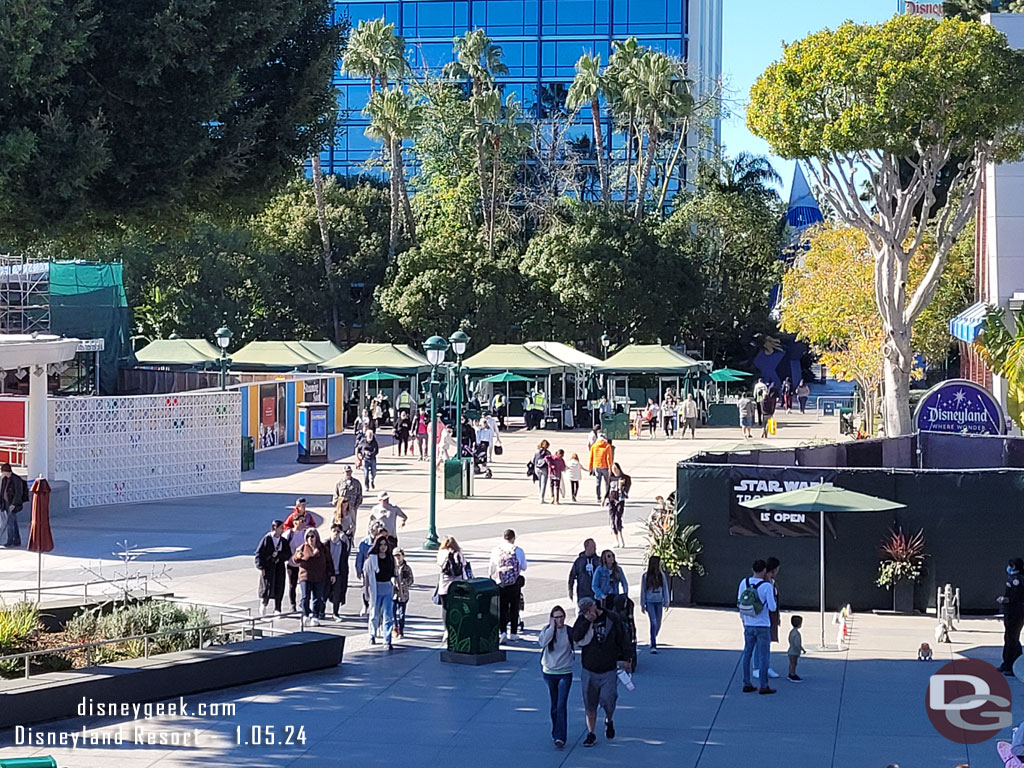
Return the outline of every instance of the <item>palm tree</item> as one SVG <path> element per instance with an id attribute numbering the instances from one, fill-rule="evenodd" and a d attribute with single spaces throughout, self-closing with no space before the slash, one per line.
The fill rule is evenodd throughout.
<path id="1" fill-rule="evenodd" d="M 726 159 L 718 159 L 706 162 L 698 171 L 698 185 L 708 188 L 714 188 L 723 192 L 754 196 L 763 200 L 775 197 L 776 193 L 773 187 L 782 183 L 781 177 L 774 169 L 767 157 L 746 152 L 740 152 L 730 161 Z"/>
<path id="2" fill-rule="evenodd" d="M 636 62 L 635 71 L 636 77 L 628 86 L 638 119 L 638 153 L 643 151 L 637 178 L 637 196 L 633 217 L 638 221 L 642 219 L 651 172 L 661 136 L 673 123 L 682 119 L 692 111 L 693 102 L 681 64 L 664 53 L 648 51 Z M 644 132 L 647 140 L 645 152 L 643 141 Z"/>
<path id="3" fill-rule="evenodd" d="M 395 259 L 398 247 L 402 199 L 406 199 L 403 157 L 403 141 L 411 138 L 415 135 L 420 119 L 420 108 L 415 98 L 398 86 L 376 91 L 371 95 L 364 110 L 370 122 L 365 135 L 386 143 L 391 164 L 390 175 L 390 203 L 389 260 Z M 407 232 L 412 240 L 416 239 L 411 211 L 407 206 L 405 213 Z"/>
<path id="4" fill-rule="evenodd" d="M 595 151 L 600 182 L 602 204 L 607 212 L 610 199 L 609 183 L 603 144 L 603 128 L 600 117 L 600 100 L 604 86 L 604 78 L 601 71 L 601 55 L 584 55 L 575 63 L 576 74 L 567 96 L 567 105 L 570 109 L 578 110 L 588 103 L 591 109 Z"/>
<path id="5" fill-rule="evenodd" d="M 1014 316 L 1011 330 L 1005 325 L 1005 310 L 995 307 L 989 307 L 981 333 L 974 343 L 974 347 L 990 371 L 1004 378 L 1007 386 L 1007 413 L 1019 427 L 1024 423 L 1024 319 Z"/>
<path id="6" fill-rule="evenodd" d="M 379 89 L 387 88 L 392 79 L 398 79 L 406 76 L 410 69 L 405 57 L 405 39 L 395 34 L 395 25 L 387 23 L 382 18 L 360 22 L 356 30 L 351 33 L 342 58 L 341 72 L 356 77 L 369 79 L 371 95 Z"/>
<path id="7" fill-rule="evenodd" d="M 477 171 L 482 215 L 489 232 L 493 230 L 488 214 L 494 207 L 488 203 L 486 153 L 488 137 L 487 121 L 494 121 L 499 118 L 501 102 L 494 77 L 508 73 L 508 68 L 503 62 L 503 49 L 494 44 L 482 29 L 467 31 L 462 38 L 455 38 L 453 48 L 456 55 L 455 60 L 444 67 L 444 75 L 450 78 L 470 81 L 470 101 L 474 122 L 473 131 L 466 133 L 475 143 L 477 158 Z"/>
<path id="8" fill-rule="evenodd" d="M 633 171 L 633 146 L 636 124 L 636 92 L 637 64 L 646 51 L 638 42 L 634 36 L 625 41 L 613 43 L 613 49 L 605 75 L 603 84 L 605 94 L 610 103 L 613 115 L 625 134 L 626 158 L 625 188 L 623 198 L 623 208 L 628 211 L 631 178 Z"/>

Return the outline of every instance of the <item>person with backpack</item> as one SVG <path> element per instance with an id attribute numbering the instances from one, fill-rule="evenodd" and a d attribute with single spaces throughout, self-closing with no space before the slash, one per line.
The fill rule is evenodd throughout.
<path id="1" fill-rule="evenodd" d="M 525 581 L 521 574 L 527 569 L 527 562 L 523 550 L 515 544 L 516 536 L 514 530 L 506 529 L 503 535 L 503 542 L 493 549 L 489 561 L 489 572 L 492 579 L 499 587 L 500 642 L 515 641 L 518 637 L 521 589 Z"/>
<path id="2" fill-rule="evenodd" d="M 563 749 L 567 738 L 567 704 L 572 682 L 572 670 L 574 655 L 574 647 L 566 621 L 566 612 L 559 604 L 551 609 L 548 623 L 539 633 L 537 641 L 542 650 L 541 657 L 542 674 L 549 690 L 551 708 L 552 738 L 557 749 Z"/>
<path id="3" fill-rule="evenodd" d="M 623 518 L 625 505 L 631 486 L 631 478 L 624 473 L 619 463 L 615 462 L 612 467 L 606 498 L 608 509 L 610 527 L 616 540 L 616 545 L 625 548 L 623 529 Z"/>
<path id="4" fill-rule="evenodd" d="M 0 467 L 0 513 L 0 522 L 5 523 L 7 534 L 6 542 L 4 546 L 8 548 L 17 548 L 21 546 L 21 539 L 17 516 L 29 499 L 29 488 L 27 482 L 19 475 L 13 472 L 12 467 L 9 463 L 5 462 Z"/>
<path id="5" fill-rule="evenodd" d="M 447 633 L 446 617 L 448 605 L 447 593 L 452 583 L 472 578 L 472 571 L 470 565 L 455 538 L 450 536 L 445 536 L 441 541 L 436 561 L 439 571 L 439 578 L 436 591 L 437 597 L 435 601 L 442 607 L 442 622 L 444 629 L 442 644 L 447 641 Z"/>
<path id="6" fill-rule="evenodd" d="M 770 612 L 777 609 L 773 584 L 765 578 L 766 564 L 764 560 L 758 559 L 752 565 L 752 576 L 743 579 L 739 582 L 737 605 L 744 628 L 744 647 L 741 659 L 743 693 L 759 692 L 762 696 L 777 693 L 768 684 L 769 650 L 771 635 Z M 751 682 L 751 662 L 756 647 L 758 655 L 760 688 L 753 686 Z"/>

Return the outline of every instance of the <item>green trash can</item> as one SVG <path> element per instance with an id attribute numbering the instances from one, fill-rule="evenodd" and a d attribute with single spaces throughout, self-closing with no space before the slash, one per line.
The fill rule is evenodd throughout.
<path id="1" fill-rule="evenodd" d="M 478 655 L 493 653 L 499 651 L 499 590 L 497 584 L 489 578 L 475 578 L 470 580 L 454 582 L 449 587 L 447 595 L 446 629 L 448 634 L 448 652 Z"/>
<path id="2" fill-rule="evenodd" d="M 449 459 L 444 462 L 444 498 L 449 499 L 459 499 L 464 498 L 463 464 L 461 460 L 457 459 Z"/>
<path id="3" fill-rule="evenodd" d="M 630 425 L 628 413 L 607 413 L 602 415 L 602 429 L 609 439 L 614 440 L 630 440 Z"/>
<path id="4" fill-rule="evenodd" d="M 246 471 L 253 470 L 255 465 L 255 446 L 254 439 L 250 436 L 243 436 L 241 439 L 241 471 Z"/>

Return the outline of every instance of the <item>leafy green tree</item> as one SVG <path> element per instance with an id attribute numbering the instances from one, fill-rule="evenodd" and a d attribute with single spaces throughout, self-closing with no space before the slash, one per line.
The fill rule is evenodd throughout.
<path id="1" fill-rule="evenodd" d="M 658 337 L 667 342 L 677 338 L 681 322 L 697 300 L 693 274 L 688 261 L 675 258 L 670 249 L 664 247 L 651 227 L 617 210 L 608 214 L 584 206 L 571 211 L 567 219 L 531 240 L 520 269 L 542 294 L 547 294 L 550 299 L 542 303 L 556 313 L 549 323 L 562 337 L 583 340 L 596 352 L 600 335 L 606 331 L 616 340 L 655 341 Z"/>
<path id="2" fill-rule="evenodd" d="M 782 204 L 777 195 L 763 196 L 759 192 L 731 188 L 710 170 L 697 176 L 704 184 L 678 201 L 672 214 L 659 228 L 659 237 L 675 258 L 688 263 L 695 273 L 698 290 L 692 310 L 685 316 L 683 325 L 688 340 L 694 344 L 704 343 L 707 359 L 731 358 L 742 354 L 735 346 L 743 333 L 760 332 L 773 326 L 769 313 L 769 295 L 779 276 L 779 255 L 782 244 Z M 725 168 L 735 168 L 734 164 L 726 163 Z"/>
<path id="3" fill-rule="evenodd" d="M 966 0 L 954 0 L 950 2 L 943 2 L 945 16 L 955 16 L 967 20 L 979 20 L 982 15 L 989 13 L 1007 12 L 1012 13 L 1024 13 L 1024 0 Z"/>
<path id="4" fill-rule="evenodd" d="M 289 3 L 260 0 L 245 3 L 189 2 L 122 3 L 114 0 L 7 2 L 0 20 L 0 192 L 0 232 L 25 242 L 80 227 L 108 224 L 114 220 L 152 221 L 188 211 L 236 206 L 251 207 L 264 199 L 328 138 L 337 104 L 331 83 L 343 28 L 331 26 L 329 0 L 299 0 Z"/>
<path id="5" fill-rule="evenodd" d="M 971 217 L 981 173 L 987 163 L 1020 156 L 1019 126 L 1024 122 L 1024 54 L 1010 49 L 1003 35 L 987 25 L 951 19 L 939 22 L 902 14 L 874 27 L 849 23 L 814 34 L 786 48 L 781 60 L 767 69 L 753 86 L 747 125 L 781 156 L 805 160 L 829 203 L 843 221 L 865 232 L 875 266 L 876 301 L 885 333 L 884 391 L 887 435 L 898 435 L 910 432 L 909 383 L 913 363 L 911 327 L 935 295 L 951 247 Z M 925 277 L 912 292 L 908 290 L 909 266 L 930 231 L 936 244 Z M 858 198 L 861 179 L 873 183 L 874 213 Z M 952 175 L 951 189 L 941 205 L 936 199 L 936 186 L 943 172 Z M 912 171 L 901 175 L 901 166 Z"/>

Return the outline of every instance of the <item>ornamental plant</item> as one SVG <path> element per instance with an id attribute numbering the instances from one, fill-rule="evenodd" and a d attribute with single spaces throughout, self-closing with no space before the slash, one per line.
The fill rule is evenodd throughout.
<path id="1" fill-rule="evenodd" d="M 900 581 L 919 581 L 924 571 L 925 560 L 929 556 L 924 552 L 925 542 L 922 529 L 910 536 L 904 532 L 901 526 L 894 530 L 890 530 L 889 536 L 879 548 L 884 558 L 880 561 L 879 574 L 875 584 L 890 589 Z"/>
<path id="2" fill-rule="evenodd" d="M 666 573 L 672 576 L 681 576 L 688 570 L 702 576 L 706 573 L 699 559 L 704 547 L 695 535 L 700 526 L 696 525 L 679 526 L 674 514 L 669 517 L 652 518 L 645 523 L 647 544 L 645 552 L 645 561 L 652 556 L 658 556 Z"/>

